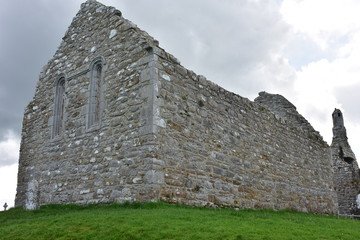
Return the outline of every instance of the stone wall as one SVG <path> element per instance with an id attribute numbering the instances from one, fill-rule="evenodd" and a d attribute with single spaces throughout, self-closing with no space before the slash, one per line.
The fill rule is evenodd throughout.
<path id="1" fill-rule="evenodd" d="M 154 139 L 151 107 L 154 85 L 151 79 L 153 60 L 148 50 L 149 44 L 158 44 L 153 39 L 130 22 L 123 18 L 118 10 L 93 1 L 88 1 L 82 5 L 81 9 L 72 22 L 52 60 L 44 67 L 37 85 L 35 96 L 25 110 L 19 166 L 16 206 L 25 205 L 31 208 L 47 203 L 80 203 L 154 199 L 153 194 L 158 188 L 152 178 L 152 154 L 154 147 Z M 91 70 L 92 62 L 100 59 L 103 64 L 103 72 L 100 123 L 92 127 L 87 126 Z M 63 131 L 59 136 L 52 136 L 56 81 L 61 76 L 65 76 L 65 99 Z"/>
<path id="2" fill-rule="evenodd" d="M 160 196 L 162 200 L 198 205 L 223 205 L 250 208 L 288 209 L 326 213 L 335 213 L 337 209 L 337 201 L 333 186 L 330 151 L 328 146 L 306 121 L 293 121 L 302 118 L 292 107 L 291 118 L 287 117 L 289 110 L 278 108 L 283 114 L 274 113 L 269 110 L 268 105 L 293 105 L 281 96 L 262 93 L 256 101 L 262 103 L 264 99 L 269 104 L 259 104 L 229 92 L 184 68 L 169 59 L 160 58 L 159 78 L 161 82 L 160 95 L 161 100 L 160 115 L 166 122 L 166 128 L 159 129 L 159 156 L 164 161 L 165 183 Z"/>
<path id="3" fill-rule="evenodd" d="M 57 51 L 41 73 L 34 98 L 25 110 L 20 156 L 16 205 L 32 209 L 46 203 L 86 203 L 136 201 L 156 201 L 161 200 L 193 205 L 213 205 L 251 208 L 289 209 L 322 213 L 337 213 L 337 197 L 334 190 L 330 148 L 304 118 L 296 112 L 296 108 L 282 96 L 263 93 L 254 102 L 227 91 L 181 66 L 177 60 L 158 46 L 158 42 L 121 16 L 121 12 L 92 0 L 88 0 L 74 19 Z M 102 71 L 99 92 L 96 96 L 100 121 L 94 125 L 88 124 L 91 115 L 93 66 L 100 61 Z M 65 77 L 64 98 L 57 97 L 57 81 Z M 57 105 L 63 99 L 63 112 Z"/>

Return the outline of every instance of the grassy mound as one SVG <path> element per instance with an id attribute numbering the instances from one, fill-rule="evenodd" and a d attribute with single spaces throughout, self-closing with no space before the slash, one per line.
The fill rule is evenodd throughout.
<path id="1" fill-rule="evenodd" d="M 255 210 L 209 209 L 170 205 L 163 203 L 148 203 L 144 204 L 134 203 L 126 203 L 124 204 L 96 205 L 79 206 L 75 205 L 46 205 L 35 211 L 26 211 L 19 208 L 14 208 L 4 212 L 0 212 L 0 240 L 11 239 L 102 239 L 142 239 L 208 239 L 232 239 L 236 240 L 245 239 L 272 239 L 276 240 L 287 239 L 360 239 L 360 221 L 335 217 L 285 211 Z"/>

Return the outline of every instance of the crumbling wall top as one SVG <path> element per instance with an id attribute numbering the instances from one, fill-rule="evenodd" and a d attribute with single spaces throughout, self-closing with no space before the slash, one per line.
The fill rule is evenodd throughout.
<path id="1" fill-rule="evenodd" d="M 338 109 L 335 108 L 335 109 L 332 115 L 333 123 L 334 127 L 344 127 L 344 122 L 342 112 Z"/>
<path id="2" fill-rule="evenodd" d="M 283 96 L 278 94 L 271 94 L 264 91 L 259 93 L 259 95 L 254 101 L 259 104 L 267 108 L 274 113 L 277 118 L 284 123 L 291 124 L 295 127 L 301 130 L 309 132 L 309 136 L 315 137 L 313 138 L 320 140 L 325 144 L 322 137 L 301 114 L 299 114 L 295 106 Z"/>
<path id="3" fill-rule="evenodd" d="M 335 109 L 332 115 L 333 123 L 333 137 L 331 146 L 340 149 L 339 151 L 339 155 L 341 159 L 347 160 L 347 162 L 353 162 L 356 158 L 348 142 L 347 133 L 344 124 L 343 114 L 342 114 L 341 110 L 335 108 Z"/>

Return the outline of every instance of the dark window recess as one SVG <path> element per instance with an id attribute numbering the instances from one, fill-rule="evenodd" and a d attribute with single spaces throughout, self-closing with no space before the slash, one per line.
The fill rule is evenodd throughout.
<path id="1" fill-rule="evenodd" d="M 58 81 L 56 85 L 55 99 L 54 116 L 53 128 L 53 132 L 52 136 L 55 137 L 61 134 L 63 130 L 64 126 L 64 117 L 65 97 L 65 78 L 61 77 Z"/>
<path id="2" fill-rule="evenodd" d="M 101 85 L 102 73 L 103 67 L 101 62 L 98 62 L 93 65 L 91 73 L 91 79 L 89 105 L 89 117 L 88 126 L 90 127 L 99 123 L 100 122 L 101 108 Z"/>
<path id="3" fill-rule="evenodd" d="M 344 159 L 343 157 L 344 161 L 348 163 L 348 164 L 352 164 L 354 160 L 353 158 L 349 157 L 344 157 Z"/>
<path id="4" fill-rule="evenodd" d="M 344 154 L 342 147 L 340 145 L 339 150 L 339 157 L 349 164 L 352 164 L 354 160 L 352 157 L 345 157 Z"/>

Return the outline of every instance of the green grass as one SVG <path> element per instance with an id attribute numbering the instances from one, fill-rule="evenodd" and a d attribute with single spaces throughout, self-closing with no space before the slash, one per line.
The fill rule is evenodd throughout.
<path id="1" fill-rule="evenodd" d="M 279 240 L 284 239 L 337 239 L 360 239 L 360 221 L 329 216 L 324 216 L 286 211 L 254 210 L 211 209 L 176 206 L 163 203 L 127 204 L 93 205 L 84 206 L 68 205 L 47 205 L 36 211 L 25 211 L 19 208 L 14 208 L 4 212 L 0 212 L 0 239 L 44 239 L 48 240 L 55 239 L 127 239 L 131 240 L 142 239 L 208 239 L 231 239 L 235 240 L 252 239 L 268 240 L 273 239 Z"/>

